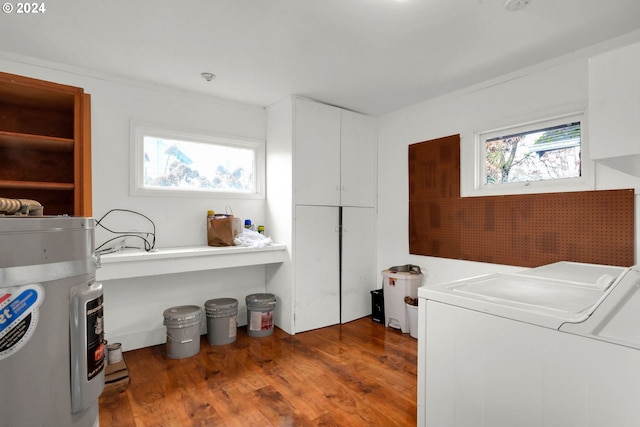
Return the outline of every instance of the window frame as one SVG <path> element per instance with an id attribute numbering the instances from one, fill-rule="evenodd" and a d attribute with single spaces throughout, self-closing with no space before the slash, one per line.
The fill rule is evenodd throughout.
<path id="1" fill-rule="evenodd" d="M 188 131 L 135 121 L 131 121 L 130 127 L 131 165 L 130 195 L 139 196 L 180 197 L 253 199 L 265 199 L 265 178 L 266 160 L 265 153 L 266 145 L 264 140 L 218 134 L 209 132 L 198 132 Z M 145 136 L 164 138 L 188 142 L 211 144 L 249 149 L 254 152 L 254 181 L 255 187 L 253 192 L 244 192 L 229 190 L 201 189 L 157 188 L 149 188 L 144 186 L 144 140 Z"/>
<path id="2" fill-rule="evenodd" d="M 525 118 L 506 120 L 489 125 L 477 126 L 472 130 L 461 136 L 461 197 L 497 196 L 502 195 L 589 191 L 595 189 L 594 168 L 594 162 L 589 159 L 588 152 L 588 142 L 586 116 L 585 111 L 574 109 L 568 112 L 545 116 L 541 114 Z M 563 178 L 511 183 L 501 183 L 487 184 L 485 164 L 486 160 L 486 147 L 485 140 L 499 134 L 512 134 L 545 128 L 564 123 L 575 122 L 580 121 L 580 150 L 581 176 L 573 178 Z"/>

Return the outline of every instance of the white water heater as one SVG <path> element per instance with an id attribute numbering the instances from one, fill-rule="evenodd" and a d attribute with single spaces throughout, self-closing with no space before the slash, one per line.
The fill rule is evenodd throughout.
<path id="1" fill-rule="evenodd" d="M 0 389 L 0 425 L 27 427 L 45 426 L 98 427 L 98 399 L 104 387 L 104 327 L 102 286 L 94 280 L 98 262 L 94 252 L 94 219 L 74 217 L 8 217 L 0 217 L 0 377 L 3 385 Z"/>

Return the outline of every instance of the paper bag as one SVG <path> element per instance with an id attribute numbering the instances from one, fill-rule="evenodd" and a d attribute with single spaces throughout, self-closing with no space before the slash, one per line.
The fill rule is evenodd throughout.
<path id="1" fill-rule="evenodd" d="M 208 246 L 214 246 L 218 247 L 223 246 L 234 246 L 234 219 L 233 215 L 216 215 L 207 219 L 207 224 Z"/>

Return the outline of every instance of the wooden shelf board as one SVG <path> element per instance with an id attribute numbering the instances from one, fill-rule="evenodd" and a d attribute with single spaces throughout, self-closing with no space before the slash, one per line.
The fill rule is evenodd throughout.
<path id="1" fill-rule="evenodd" d="M 83 89 L 70 86 L 53 83 L 11 74 L 2 73 L 0 76 L 0 99 L 9 100 L 14 104 L 23 106 L 59 110 L 73 112 L 74 108 L 74 97 L 83 93 Z"/>
<path id="2" fill-rule="evenodd" d="M 75 186 L 73 183 L 44 182 L 32 181 L 0 180 L 0 188 L 25 189 L 32 189 L 55 190 L 73 190 Z"/>
<path id="3" fill-rule="evenodd" d="M 13 148 L 42 150 L 45 151 L 73 151 L 74 147 L 74 139 L 34 135 L 3 131 L 0 130 L 0 147 Z"/>

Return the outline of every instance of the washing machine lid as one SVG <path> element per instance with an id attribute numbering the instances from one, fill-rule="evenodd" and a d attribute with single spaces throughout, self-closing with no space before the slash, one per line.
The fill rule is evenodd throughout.
<path id="1" fill-rule="evenodd" d="M 431 286 L 422 287 L 419 291 L 419 296 L 427 299 L 555 329 L 568 322 L 577 323 L 586 320 L 594 311 L 624 274 L 626 269 L 622 267 L 606 266 L 566 262 L 560 262 L 515 273 L 499 273 L 482 276 Z"/>

